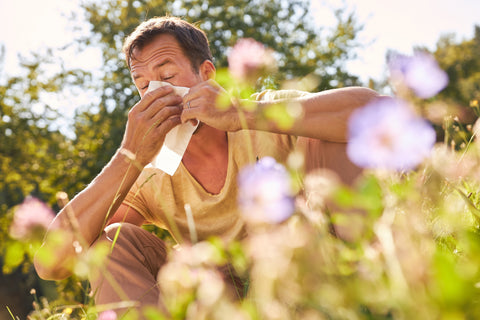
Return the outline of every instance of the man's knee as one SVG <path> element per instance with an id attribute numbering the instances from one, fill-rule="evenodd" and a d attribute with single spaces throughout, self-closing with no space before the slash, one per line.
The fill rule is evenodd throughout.
<path id="1" fill-rule="evenodd" d="M 127 241 L 131 241 L 135 238 L 142 232 L 142 228 L 132 224 L 128 223 L 115 223 L 109 225 L 105 228 L 101 238 L 110 242 L 120 239 Z"/>
<path id="2" fill-rule="evenodd" d="M 167 249 L 164 241 L 159 238 L 155 235 L 138 226 L 127 223 L 116 223 L 106 227 L 103 234 L 99 240 L 106 241 L 111 247 L 110 259 L 114 259 L 125 262 L 132 260 L 140 261 L 150 270 L 152 274 L 156 276 L 160 268 L 165 262 L 167 258 Z"/>

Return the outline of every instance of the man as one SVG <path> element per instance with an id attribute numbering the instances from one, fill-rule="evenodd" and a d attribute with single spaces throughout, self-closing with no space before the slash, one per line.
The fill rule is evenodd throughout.
<path id="1" fill-rule="evenodd" d="M 282 163 L 295 146 L 306 151 L 306 170 L 322 166 L 334 170 L 347 182 L 351 181 L 359 171 L 346 158 L 345 148 L 347 120 L 351 112 L 377 96 L 374 91 L 364 88 L 348 88 L 311 94 L 294 92 L 266 92 L 258 95 L 256 111 L 243 113 L 248 130 L 244 130 L 237 106 L 233 101 L 230 108 L 217 108 L 217 98 L 226 92 L 214 81 L 215 71 L 207 39 L 203 31 L 184 21 L 173 17 L 153 18 L 143 23 L 126 39 L 124 50 L 129 69 L 142 99 L 129 112 L 125 135 L 120 148 L 100 174 L 59 213 L 49 232 L 58 229 L 70 230 L 68 238 L 61 244 L 50 242 L 48 233 L 43 247 L 55 248 L 56 255 L 47 265 L 37 258 L 34 264 L 40 276 L 46 279 L 60 279 L 69 276 L 76 253 L 97 241 L 116 241 L 106 269 L 114 277 L 114 284 L 97 275 L 91 279 L 98 304 L 111 303 L 128 299 L 140 302 L 140 306 L 161 303 L 156 277 L 166 258 L 166 248 L 162 241 L 139 227 L 147 221 L 167 229 L 179 243 L 190 238 L 184 205 L 189 204 L 192 209 L 199 241 L 216 235 L 227 241 L 245 236 L 245 229 L 236 205 L 236 176 L 241 168 L 264 156 L 272 156 Z M 183 157 L 182 163 L 172 177 L 153 167 L 146 167 L 157 155 L 168 132 L 177 125 L 197 118 L 201 123 L 193 136 Z M 258 115 L 264 107 L 278 99 L 300 104 L 304 113 L 289 129 L 282 129 L 265 120 L 260 121 Z M 175 94 L 172 87 L 165 86 L 147 93 L 149 82 L 158 80 L 191 89 L 183 98 Z"/>

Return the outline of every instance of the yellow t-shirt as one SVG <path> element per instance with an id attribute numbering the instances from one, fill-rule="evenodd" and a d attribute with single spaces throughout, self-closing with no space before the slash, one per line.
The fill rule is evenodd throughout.
<path id="1" fill-rule="evenodd" d="M 151 167 L 145 168 L 123 202 L 137 210 L 147 221 L 167 230 L 179 242 L 190 239 L 187 215 L 185 211 L 185 203 L 190 205 L 198 240 L 204 240 L 211 236 L 217 236 L 226 240 L 239 239 L 245 235 L 244 224 L 237 205 L 237 176 L 241 168 L 253 163 L 258 159 L 268 156 L 272 157 L 283 164 L 295 145 L 295 137 L 260 131 L 246 130 L 227 133 L 228 145 L 228 165 L 227 174 L 224 186 L 218 194 L 211 194 L 204 189 L 188 171 L 182 162 L 173 176 L 170 176 L 159 169 Z M 257 100 L 272 100 L 286 98 L 285 92 L 266 91 L 256 96 Z M 299 92 L 290 92 L 288 97 L 303 95 Z"/>

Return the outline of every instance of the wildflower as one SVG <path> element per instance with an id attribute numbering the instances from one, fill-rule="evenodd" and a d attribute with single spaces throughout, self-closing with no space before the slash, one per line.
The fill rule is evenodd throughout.
<path id="1" fill-rule="evenodd" d="M 478 100 L 474 100 L 470 101 L 470 106 L 473 110 L 477 117 L 480 117 L 480 109 Z"/>
<path id="2" fill-rule="evenodd" d="M 411 57 L 403 55 L 396 55 L 389 61 L 389 67 L 392 80 L 397 81 L 413 90 L 416 95 L 421 98 L 429 98 L 435 95 L 446 87 L 448 83 L 448 77 L 445 71 L 440 68 L 432 55 L 425 52 L 417 52 Z"/>
<path id="3" fill-rule="evenodd" d="M 431 125 L 421 118 L 415 115 L 409 105 L 399 99 L 379 99 L 356 111 L 352 115 L 349 122 L 349 139 L 347 147 L 347 153 L 352 162 L 363 168 L 380 168 L 398 170 L 407 170 L 412 169 L 421 162 L 430 152 L 435 142 L 435 132 Z"/>
<path id="4" fill-rule="evenodd" d="M 15 211 L 13 221 L 10 230 L 10 235 L 16 239 L 26 239 L 34 237 L 46 230 L 56 215 L 51 208 L 37 198 L 29 196 L 24 201 Z"/>
<path id="5" fill-rule="evenodd" d="M 117 317 L 116 313 L 112 310 L 108 310 L 100 313 L 97 320 L 116 320 L 117 318 Z"/>
<path id="6" fill-rule="evenodd" d="M 228 56 L 229 71 L 234 77 L 242 81 L 255 81 L 262 73 L 272 71 L 276 68 L 276 63 L 271 50 L 269 50 L 262 44 L 250 38 L 245 38 L 239 40 L 232 49 Z"/>
<path id="7" fill-rule="evenodd" d="M 285 168 L 270 157 L 263 158 L 254 165 L 244 168 L 239 175 L 239 204 L 245 218 L 249 221 L 256 223 L 279 223 L 291 216 L 294 210 L 294 202 L 291 184 L 288 173 Z"/>

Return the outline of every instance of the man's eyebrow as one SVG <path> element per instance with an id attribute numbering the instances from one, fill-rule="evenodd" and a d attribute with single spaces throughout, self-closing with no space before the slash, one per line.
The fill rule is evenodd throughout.
<path id="1" fill-rule="evenodd" d="M 170 58 L 166 58 L 166 59 L 161 61 L 155 65 L 153 69 L 155 70 L 164 66 L 173 62 L 172 61 Z M 144 77 L 140 74 L 136 74 L 135 72 L 132 76 L 134 80 L 139 80 L 137 79 Z"/>
<path id="2" fill-rule="evenodd" d="M 154 69 L 162 67 L 173 62 L 172 61 L 170 58 L 167 58 L 161 61 L 156 65 L 155 64 Z"/>

